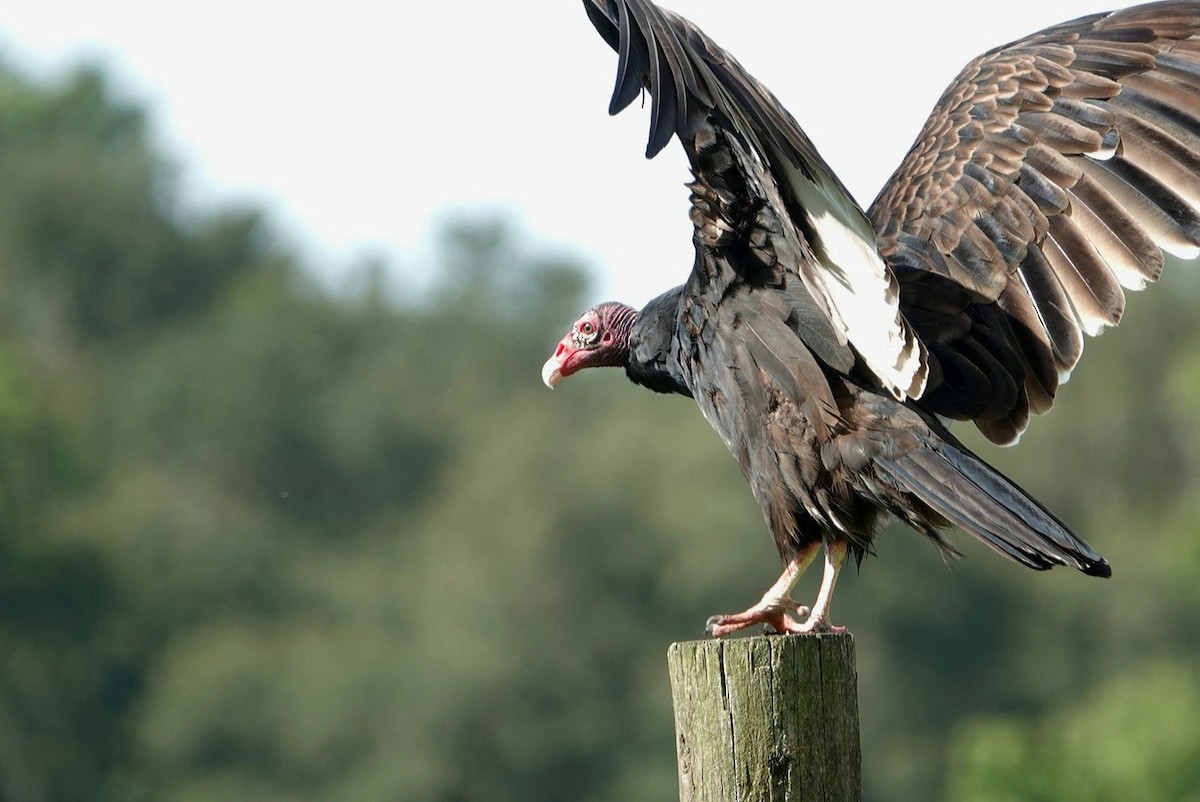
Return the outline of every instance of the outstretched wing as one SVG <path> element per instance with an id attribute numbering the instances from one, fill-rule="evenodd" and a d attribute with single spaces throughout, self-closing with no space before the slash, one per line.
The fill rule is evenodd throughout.
<path id="1" fill-rule="evenodd" d="M 1123 288 L 1136 290 L 1161 275 L 1164 250 L 1187 259 L 1200 254 L 1200 2 L 1161 2 L 1065 23 L 993 51 L 971 62 L 945 92 L 911 150 L 869 210 L 883 256 L 901 283 L 901 309 L 931 349 L 931 375 L 923 406 L 953 418 L 973 420 L 994 442 L 1013 442 L 1026 426 L 1030 412 L 1044 413 L 1082 354 L 1084 333 L 1094 335 L 1119 321 L 1125 304 Z"/>
<path id="2" fill-rule="evenodd" d="M 814 149 L 810 141 L 777 100 L 733 59 L 690 22 L 645 0 L 584 0 L 584 5 L 600 33 L 619 54 L 617 78 L 609 112 L 618 113 L 647 89 L 653 100 L 647 156 L 654 156 L 677 134 L 687 153 L 697 178 L 693 192 L 697 255 L 693 285 L 703 287 L 713 300 L 753 287 L 763 314 L 777 314 L 827 366 L 847 372 L 857 364 L 897 398 L 918 397 L 924 390 L 927 374 L 926 350 L 901 314 L 898 282 L 878 252 L 874 230 L 866 217 Z"/>

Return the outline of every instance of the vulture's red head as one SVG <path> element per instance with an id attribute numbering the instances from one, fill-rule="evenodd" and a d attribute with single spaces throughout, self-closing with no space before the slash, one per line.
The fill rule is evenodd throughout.
<path id="1" fill-rule="evenodd" d="M 623 366 L 628 362 L 630 332 L 637 314 L 636 310 L 621 303 L 607 302 L 594 307 L 583 314 L 573 325 L 542 369 L 542 379 L 547 386 L 553 388 L 558 381 L 584 368 L 608 366 L 612 367 Z"/>

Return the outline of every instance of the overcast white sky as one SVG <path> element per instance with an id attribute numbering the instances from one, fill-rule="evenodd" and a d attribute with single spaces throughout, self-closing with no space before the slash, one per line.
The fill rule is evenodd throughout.
<path id="1" fill-rule="evenodd" d="M 617 58 L 593 31 L 579 0 L 475 0 L 385 3 L 351 0 L 307 6 L 295 2 L 220 0 L 185 5 L 139 0 L 40 0 L 7 4 L 0 22 L 0 55 L 37 71 L 56 72 L 85 58 L 108 65 L 129 95 L 149 104 L 169 151 L 183 167 L 188 196 L 203 202 L 248 198 L 265 202 L 320 263 L 337 273 L 368 252 L 411 263 L 439 215 L 457 207 L 510 209 L 536 236 L 587 256 L 606 279 L 598 293 L 638 304 L 682 280 L 692 265 L 684 161 L 675 144 L 649 164 L 643 157 L 648 112 L 634 107 L 613 120 L 605 115 Z M 986 49 L 1054 23 L 1110 7 L 1104 0 L 1008 0 L 1004 3 L 881 3 L 869 10 L 863 4 L 822 0 L 669 0 L 665 4 L 694 20 L 779 95 L 862 204 L 869 203 L 902 156 L 940 92 L 966 61 Z"/>

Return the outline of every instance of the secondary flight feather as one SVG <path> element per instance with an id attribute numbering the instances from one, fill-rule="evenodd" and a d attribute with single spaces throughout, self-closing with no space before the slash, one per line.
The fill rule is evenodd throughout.
<path id="1" fill-rule="evenodd" d="M 609 111 L 617 113 L 646 91 L 651 96 L 649 157 L 677 138 L 690 162 L 695 261 L 685 281 L 638 311 L 618 303 L 601 304 L 580 316 L 542 371 L 548 386 L 585 367 L 621 366 L 636 384 L 691 396 L 741 465 L 786 566 L 759 603 L 741 613 L 710 618 L 708 630 L 717 637 L 760 622 L 784 633 L 829 630 L 829 602 L 845 554 L 862 559 L 886 516 L 897 517 L 950 551 L 942 532 L 956 525 L 1020 564 L 1039 569 L 1065 564 L 1095 576 L 1109 576 L 1110 566 L 1048 509 L 956 441 L 943 421 L 971 421 L 993 442 L 1014 443 L 1033 414 L 1045 413 L 1082 353 L 1083 339 L 1119 322 L 1126 289 L 1138 289 L 1161 274 L 1164 250 L 1188 259 L 1200 255 L 1200 2 L 1163 2 L 1072 20 L 996 49 L 970 62 L 944 93 L 908 154 L 867 211 L 860 209 L 789 113 L 773 95 L 691 22 L 646 0 L 583 0 L 592 23 L 617 54 L 617 75 Z M 811 611 L 790 599 L 791 587 L 824 545 L 823 586 Z"/>

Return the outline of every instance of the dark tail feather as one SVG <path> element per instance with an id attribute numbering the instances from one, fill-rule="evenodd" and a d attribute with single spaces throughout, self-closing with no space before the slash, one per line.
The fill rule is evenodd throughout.
<path id="1" fill-rule="evenodd" d="M 945 441 L 931 441 L 928 445 L 892 459 L 876 459 L 877 467 L 899 485 L 957 526 L 980 539 L 1002 554 L 1030 568 L 1044 570 L 1057 565 L 1071 566 L 1091 576 L 1111 577 L 1111 568 L 1104 558 L 1077 536 L 1057 517 L 1013 482 L 960 445 Z"/>

